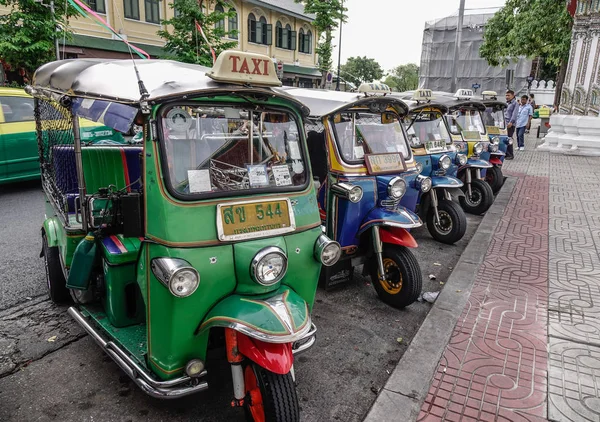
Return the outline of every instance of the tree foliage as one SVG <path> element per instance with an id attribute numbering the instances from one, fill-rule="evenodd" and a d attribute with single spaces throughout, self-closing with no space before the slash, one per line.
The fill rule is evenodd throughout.
<path id="1" fill-rule="evenodd" d="M 567 10 L 564 0 L 507 0 L 505 6 L 496 13 L 486 24 L 484 32 L 484 42 L 480 48 L 480 54 L 491 66 L 505 65 L 512 59 L 516 59 L 517 56 L 542 57 L 546 62 L 558 67 L 562 61 L 568 60 L 571 32 L 571 23 L 572 19 Z"/>
<path id="2" fill-rule="evenodd" d="M 402 92 L 416 89 L 418 86 L 418 77 L 419 67 L 413 63 L 401 65 L 391 70 L 390 74 L 388 74 L 384 82 L 384 83 L 388 85 L 392 90 Z"/>
<path id="3" fill-rule="evenodd" d="M 64 36 L 70 37 L 71 32 L 67 24 L 67 18 L 77 13 L 70 5 L 65 12 L 65 3 L 59 1 L 55 3 L 56 23 L 51 13 L 48 2 L 44 5 L 31 0 L 0 0 L 0 5 L 11 8 L 10 14 L 0 15 L 0 56 L 5 64 L 13 70 L 23 68 L 28 78 L 39 66 L 56 59 L 55 45 L 54 41 L 56 36 L 61 42 Z"/>
<path id="4" fill-rule="evenodd" d="M 344 13 L 348 10 L 342 4 L 340 0 L 294 0 L 298 3 L 303 3 L 305 13 L 314 14 L 315 18 L 313 24 L 318 32 L 319 36 L 319 41 L 316 50 L 319 60 L 319 70 L 325 73 L 331 69 L 333 64 L 332 53 L 332 33 L 339 25 L 340 20 L 345 22 L 347 17 Z M 324 85 L 324 77 L 322 82 Z"/>
<path id="5" fill-rule="evenodd" d="M 348 58 L 347 62 L 341 66 L 340 74 L 344 79 L 353 83 L 358 86 L 363 82 L 371 82 L 379 80 L 383 77 L 383 70 L 377 61 L 371 58 L 357 56 Z"/>
<path id="6" fill-rule="evenodd" d="M 166 42 L 164 48 L 167 52 L 166 58 L 170 58 L 187 63 L 199 64 L 210 67 L 213 63 L 210 47 L 196 28 L 196 21 L 200 25 L 208 41 L 217 55 L 224 50 L 237 46 L 237 41 L 224 41 L 223 36 L 236 36 L 238 31 L 226 31 L 217 23 L 224 22 L 234 13 L 229 11 L 230 7 L 224 0 L 214 0 L 210 5 L 216 7 L 220 5 L 225 12 L 219 12 L 213 9 L 212 13 L 206 13 L 204 6 L 208 6 L 206 1 L 200 0 L 174 0 L 169 6 L 177 11 L 176 16 L 168 20 L 163 20 L 162 23 L 165 27 L 170 25 L 172 30 L 163 29 L 157 32 Z"/>

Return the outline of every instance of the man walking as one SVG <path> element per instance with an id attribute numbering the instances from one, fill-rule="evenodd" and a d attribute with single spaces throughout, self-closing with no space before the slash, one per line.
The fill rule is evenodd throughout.
<path id="1" fill-rule="evenodd" d="M 522 95 L 520 105 L 518 109 L 516 127 L 518 146 L 520 151 L 525 150 L 524 141 L 524 135 L 527 128 L 531 121 L 533 114 L 533 110 L 531 106 L 528 102 L 528 95 Z"/>
<path id="2" fill-rule="evenodd" d="M 510 90 L 506 90 L 506 95 L 507 107 L 505 111 L 505 120 L 509 139 L 512 139 L 515 131 L 518 112 L 518 102 L 516 101 L 514 91 Z M 506 159 L 510 160 L 514 158 L 513 147 L 512 143 L 507 146 L 505 158 Z"/>
<path id="3" fill-rule="evenodd" d="M 531 106 L 533 111 L 535 111 L 537 108 L 536 102 L 535 101 L 534 94 L 530 94 L 529 99 L 529 103 Z M 527 126 L 527 128 L 525 132 L 526 134 L 529 133 L 531 124 L 531 119 L 530 122 Z"/>

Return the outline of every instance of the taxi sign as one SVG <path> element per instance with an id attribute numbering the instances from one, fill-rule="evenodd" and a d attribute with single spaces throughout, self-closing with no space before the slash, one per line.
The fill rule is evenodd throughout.
<path id="1" fill-rule="evenodd" d="M 482 95 L 484 99 L 487 97 L 491 99 L 496 99 L 497 95 L 498 95 L 496 91 L 492 91 L 491 90 L 487 91 L 483 91 L 482 94 Z"/>
<path id="2" fill-rule="evenodd" d="M 362 83 L 358 89 L 358 93 L 373 94 L 381 94 L 385 95 L 391 93 L 391 90 L 388 85 L 381 83 Z"/>
<path id="3" fill-rule="evenodd" d="M 414 91 L 412 98 L 415 101 L 430 101 L 434 99 L 432 91 L 429 89 L 418 89 Z"/>
<path id="4" fill-rule="evenodd" d="M 212 69 L 206 75 L 215 81 L 242 84 L 247 84 L 263 86 L 281 86 L 282 84 L 277 75 L 275 65 L 269 57 L 261 54 L 249 53 L 231 50 L 226 50 L 219 55 Z"/>
<path id="5" fill-rule="evenodd" d="M 458 99 L 471 99 L 474 95 L 474 93 L 472 89 L 460 89 L 455 93 L 455 97 Z"/>

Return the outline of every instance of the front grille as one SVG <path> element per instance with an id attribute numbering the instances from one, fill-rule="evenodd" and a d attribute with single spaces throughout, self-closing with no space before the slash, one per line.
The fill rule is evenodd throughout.
<path id="1" fill-rule="evenodd" d="M 400 203 L 400 199 L 396 200 L 397 199 L 384 199 L 386 200 L 381 200 L 380 203 L 381 207 L 386 209 L 389 210 L 395 210 L 399 204 Z"/>

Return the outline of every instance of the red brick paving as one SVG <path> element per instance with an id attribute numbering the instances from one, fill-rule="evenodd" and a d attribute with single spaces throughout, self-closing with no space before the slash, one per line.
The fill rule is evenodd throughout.
<path id="1" fill-rule="evenodd" d="M 471 294 L 444 353 L 424 404 L 418 417 L 418 421 L 545 421 L 547 414 L 547 348 L 548 214 L 549 182 L 548 177 L 522 176 L 517 182 L 509 204 L 495 232 L 484 261 L 479 270 Z"/>

